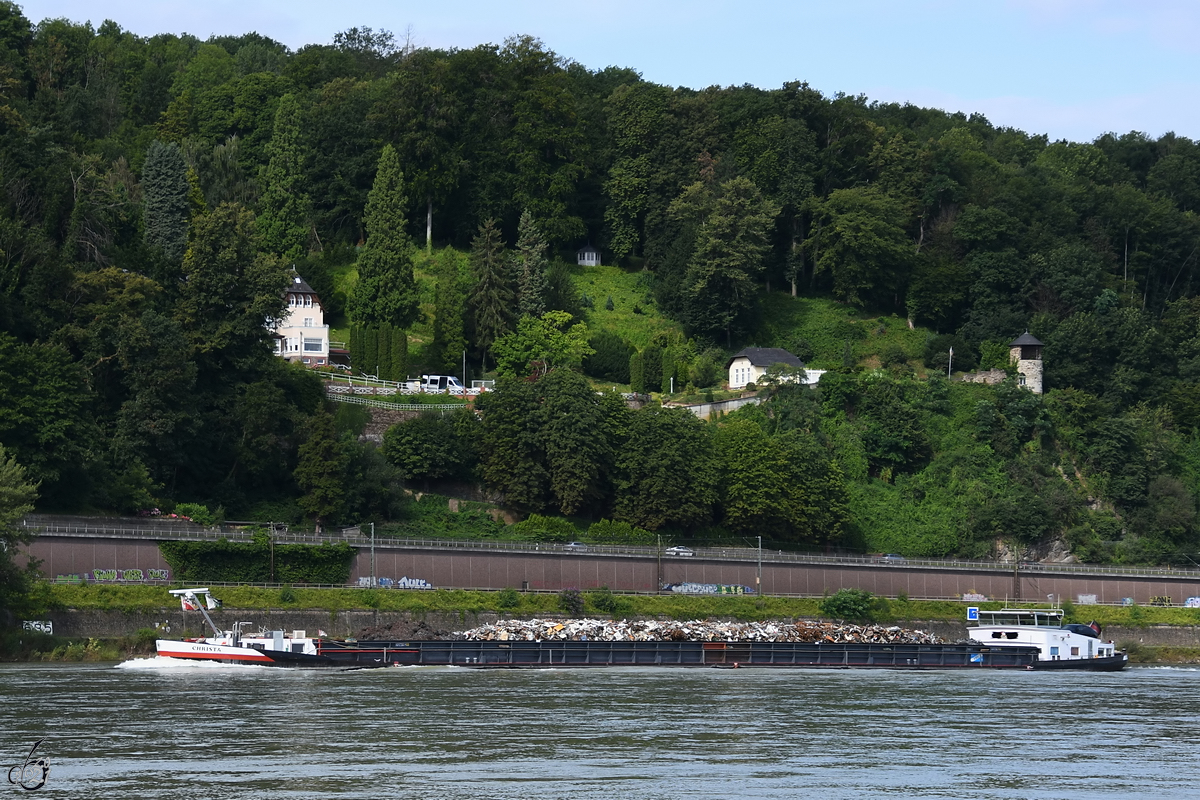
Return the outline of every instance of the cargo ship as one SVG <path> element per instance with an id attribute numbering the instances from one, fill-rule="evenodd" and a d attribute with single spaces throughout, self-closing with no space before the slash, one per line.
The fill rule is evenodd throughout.
<path id="1" fill-rule="evenodd" d="M 220 631 L 206 611 L 219 606 L 207 589 L 173 590 L 187 610 L 200 610 L 215 635 L 187 640 L 157 640 L 158 655 L 179 659 L 275 666 L 365 668 L 401 666 L 450 666 L 477 669 L 558 669 L 628 667 L 816 669 L 905 669 L 909 670 L 1073 668 L 1087 670 L 1110 670 L 1123 668 L 1125 662 L 1108 658 L 1044 660 L 1040 644 L 1010 638 L 1004 632 L 991 643 L 972 641 L 949 644 L 893 642 L 702 641 L 506 640 L 358 640 L 308 636 L 305 631 L 274 631 L 257 635 L 245 635 L 237 624 L 232 631 Z"/>

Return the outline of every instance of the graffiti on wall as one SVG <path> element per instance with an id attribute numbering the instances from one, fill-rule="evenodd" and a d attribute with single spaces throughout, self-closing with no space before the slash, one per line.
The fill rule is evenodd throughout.
<path id="1" fill-rule="evenodd" d="M 380 577 L 376 578 L 376 585 L 382 588 L 405 589 L 434 589 L 433 585 L 423 579 L 411 578 L 406 576 L 399 579 L 393 579 L 389 577 Z M 360 577 L 357 584 L 362 587 L 369 587 L 371 581 L 370 577 Z"/>
<path id="2" fill-rule="evenodd" d="M 157 568 L 143 569 L 134 568 L 132 569 L 94 569 L 90 573 L 72 574 L 60 574 L 55 577 L 55 583 L 109 582 L 127 582 L 170 581 L 170 570 Z"/>
<path id="3" fill-rule="evenodd" d="M 684 582 L 686 583 L 663 584 L 663 590 L 677 593 L 692 594 L 754 594 L 754 589 L 748 586 L 739 585 L 711 584 Z"/>
<path id="4" fill-rule="evenodd" d="M 22 626 L 23 630 L 31 631 L 35 631 L 53 636 L 53 625 L 52 621 L 46 620 L 24 620 Z"/>

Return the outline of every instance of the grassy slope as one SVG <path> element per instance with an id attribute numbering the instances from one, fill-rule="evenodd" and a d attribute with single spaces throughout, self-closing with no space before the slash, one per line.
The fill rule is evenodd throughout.
<path id="1" fill-rule="evenodd" d="M 910 330 L 904 317 L 860 311 L 826 297 L 792 297 L 787 292 L 777 291 L 761 296 L 760 326 L 743 342 L 734 344 L 734 351 L 745 345 L 792 347 L 797 339 L 805 339 L 812 351 L 809 367 L 823 369 L 842 366 L 846 341 L 850 343 L 854 362 L 866 366 L 878 366 L 880 354 L 890 347 L 901 347 L 918 373 L 924 373 L 920 361 L 928 331 L 921 327 Z M 594 305 L 587 313 L 587 325 L 593 330 L 612 329 L 640 350 L 658 338 L 677 343 L 685 337 L 681 326 L 660 313 L 652 296 L 650 275 L 639 270 L 606 265 L 593 267 L 571 266 L 577 290 L 591 298 Z M 416 351 L 432 338 L 434 280 L 431 259 L 422 249 L 415 254 L 415 272 L 421 297 L 421 318 L 410 331 L 410 346 Z M 337 268 L 334 275 L 335 288 L 349 296 L 358 278 L 353 264 Z M 349 325 L 342 320 L 331 332 L 332 339 L 348 341 Z M 607 298 L 612 297 L 614 310 L 606 310 Z"/>
<path id="2" fill-rule="evenodd" d="M 446 590 L 294 589 L 281 597 L 281 589 L 242 586 L 221 588 L 220 596 L 226 608 L 264 609 L 281 608 L 335 611 L 358 609 L 420 613 L 433 611 L 455 613 L 497 612 L 518 616 L 561 614 L 556 593 L 519 593 L 520 604 L 512 609 L 500 607 L 501 592 Z M 660 595 L 615 595 L 622 607 L 616 613 L 599 611 L 589 602 L 584 612 L 594 616 L 666 617 L 675 619 L 724 618 L 750 620 L 821 617 L 818 598 Z M 166 587 L 51 584 L 45 599 L 51 608 L 135 612 L 151 612 L 178 606 Z M 1194 626 L 1200 619 L 1197 609 L 1130 606 L 1086 606 L 1066 609 L 1073 622 L 1095 620 L 1104 626 L 1145 627 L 1155 625 Z M 965 616 L 963 603 L 952 601 L 916 601 L 895 599 L 879 601 L 873 618 L 879 622 L 961 621 Z M 974 603 L 983 609 L 1001 609 L 1004 602 Z"/>

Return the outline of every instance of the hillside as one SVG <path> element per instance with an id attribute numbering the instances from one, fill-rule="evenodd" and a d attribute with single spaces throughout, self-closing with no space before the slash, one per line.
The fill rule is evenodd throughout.
<path id="1" fill-rule="evenodd" d="M 587 69 L 526 36 L 463 50 L 396 49 L 393 37 L 361 29 L 294 51 L 263 36 L 135 35 L 117 23 L 32 22 L 12 3 L 0 3 L 0 164 L 0 442 L 13 519 L 29 497 L 41 509 L 134 513 L 194 502 L 216 516 L 309 524 L 398 523 L 418 515 L 409 494 L 427 486 L 501 500 L 526 520 L 523 535 L 567 535 L 560 516 L 607 537 L 739 538 L 763 535 L 790 547 L 842 547 L 922 554 L 996 554 L 1142 562 L 1185 560 L 1200 552 L 1196 515 L 1200 484 L 1200 146 L 1180 135 L 1107 134 L 1090 143 L 1054 142 L 978 117 L 818 92 L 800 81 L 779 87 L 660 87 L 627 68 Z M 396 427 L 379 448 L 360 440 L 364 411 L 326 402 L 317 375 L 275 357 L 271 323 L 281 317 L 293 268 L 321 295 L 335 338 L 387 376 L 450 371 L 497 377 L 497 387 L 472 414 L 429 415 Z M 635 412 L 597 386 L 694 399 L 719 395 L 726 358 L 745 345 L 786 348 L 826 374 L 818 391 L 767 385 L 768 402 L 710 423 L 654 404 Z M 1006 367 L 1008 342 L 1026 330 L 1045 344 L 1046 394 L 944 381 L 952 348 L 954 370 Z M 574 253 L 594 243 L 606 267 L 575 267 Z"/>

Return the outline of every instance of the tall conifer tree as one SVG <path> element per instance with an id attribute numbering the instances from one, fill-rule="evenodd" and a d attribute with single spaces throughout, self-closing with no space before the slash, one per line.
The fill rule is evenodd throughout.
<path id="1" fill-rule="evenodd" d="M 165 143 L 156 140 L 149 146 L 143 171 L 142 182 L 144 197 L 144 239 L 149 246 L 159 249 L 172 264 L 178 264 L 182 261 L 186 248 L 188 229 L 190 187 L 186 162 L 178 145 Z"/>
<path id="2" fill-rule="evenodd" d="M 520 316 L 529 316 L 540 318 L 545 312 L 545 298 L 547 287 L 546 271 L 547 267 L 547 245 L 529 211 L 525 210 L 522 214 L 519 223 L 516 259 L 517 267 Z"/>
<path id="3" fill-rule="evenodd" d="M 451 248 L 446 248 L 438 254 L 435 264 L 437 279 L 435 294 L 435 315 L 433 325 L 433 348 L 439 368 L 453 371 L 467 345 L 465 330 L 466 297 L 457 253 Z"/>
<path id="4" fill-rule="evenodd" d="M 388 322 L 406 329 L 417 317 L 419 300 L 413 269 L 411 241 L 405 230 L 403 177 L 397 152 L 390 144 L 383 149 L 372 189 L 368 195 L 365 216 L 367 241 L 357 261 L 358 279 L 351 298 L 351 314 L 358 323 L 372 325 Z"/>
<path id="5" fill-rule="evenodd" d="M 305 161 L 301 137 L 300 105 L 294 95 L 286 94 L 280 100 L 274 123 L 273 135 L 267 147 L 269 162 L 264 173 L 264 185 L 259 207 L 258 225 L 265 250 L 282 256 L 292 265 L 306 254 L 312 210 L 310 197 L 306 190 Z"/>
<path id="6" fill-rule="evenodd" d="M 471 261 L 475 285 L 470 298 L 471 311 L 474 324 L 476 345 L 483 357 L 498 338 L 511 330 L 512 308 L 514 299 L 504 255 L 504 246 L 494 220 L 489 219 L 479 227 L 479 231 L 472 244 Z"/>

